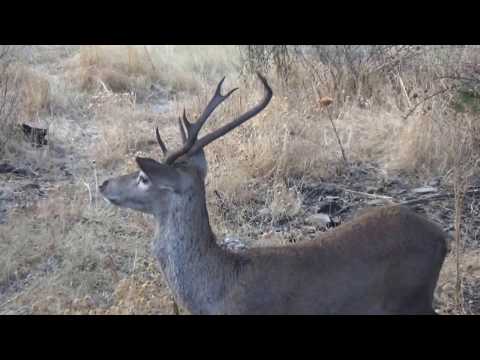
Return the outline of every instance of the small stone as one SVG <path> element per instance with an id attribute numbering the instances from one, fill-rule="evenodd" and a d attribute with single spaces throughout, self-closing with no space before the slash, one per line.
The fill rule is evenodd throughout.
<path id="1" fill-rule="evenodd" d="M 403 189 L 399 189 L 391 191 L 391 193 L 396 194 L 394 195 L 399 195 L 403 194 L 407 192 L 407 190 Z"/>
<path id="2" fill-rule="evenodd" d="M 16 168 L 11 165 L 6 163 L 2 163 L 4 164 L 0 164 L 0 173 L 9 173 L 14 171 L 15 169 Z"/>
<path id="3" fill-rule="evenodd" d="M 327 225 L 330 225 L 332 221 L 329 215 L 322 213 L 318 213 L 320 214 L 314 214 L 309 216 L 304 220 L 308 223 L 314 225 L 323 227 L 327 227 Z"/>
<path id="4" fill-rule="evenodd" d="M 340 225 L 341 224 L 341 220 L 340 216 L 334 216 L 336 217 L 332 217 L 332 223 L 336 226 Z"/>
<path id="5" fill-rule="evenodd" d="M 13 192 L 9 189 L 2 189 L 4 190 L 0 190 L 0 200 L 6 201 L 8 202 L 13 200 L 14 198 Z"/>
<path id="6" fill-rule="evenodd" d="M 239 238 L 235 237 L 228 236 L 220 243 L 221 247 L 225 248 L 232 251 L 238 251 L 242 250 L 246 248 L 246 246 Z"/>
<path id="7" fill-rule="evenodd" d="M 30 189 L 34 190 L 38 190 L 40 189 L 40 185 L 35 183 L 29 183 L 31 184 L 27 184 L 22 187 L 22 189 L 26 191 Z"/>
<path id="8" fill-rule="evenodd" d="M 340 205 L 335 201 L 331 201 L 325 200 L 327 201 L 320 201 L 316 207 L 317 208 L 317 212 L 322 213 L 327 213 L 329 214 L 337 212 L 340 208 Z"/>
<path id="9" fill-rule="evenodd" d="M 17 168 L 12 171 L 12 172 L 17 175 L 20 176 L 36 176 L 38 175 L 34 172 L 28 169 L 24 168 Z"/>
<path id="10" fill-rule="evenodd" d="M 325 199 L 330 201 L 334 201 L 340 199 L 340 197 L 338 196 L 326 196 Z"/>
<path id="11" fill-rule="evenodd" d="M 313 226 L 303 226 L 302 230 L 306 233 L 315 233 L 317 231 L 315 227 Z"/>
<path id="12" fill-rule="evenodd" d="M 261 216 L 269 216 L 271 214 L 271 210 L 268 208 L 264 208 L 260 210 L 259 209 L 258 214 Z"/>
<path id="13" fill-rule="evenodd" d="M 441 177 L 436 177 L 434 178 L 428 182 L 428 185 L 434 187 L 439 186 L 441 182 Z"/>
<path id="14" fill-rule="evenodd" d="M 321 187 L 322 193 L 325 194 L 331 195 L 339 193 L 338 192 L 337 188 L 335 185 L 331 184 L 323 184 Z"/>
<path id="15" fill-rule="evenodd" d="M 375 199 L 367 201 L 367 205 L 374 206 L 380 206 L 385 204 L 386 202 L 386 200 L 380 199 Z"/>
<path id="16" fill-rule="evenodd" d="M 413 189 L 412 192 L 419 194 L 433 193 L 438 191 L 438 188 L 430 186 L 423 186 L 425 187 L 421 187 Z"/>

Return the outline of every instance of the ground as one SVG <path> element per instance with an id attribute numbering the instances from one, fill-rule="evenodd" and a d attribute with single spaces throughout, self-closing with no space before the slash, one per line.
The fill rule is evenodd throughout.
<path id="1" fill-rule="evenodd" d="M 110 176 L 123 174 L 135 168 L 134 158 L 137 153 L 159 158 L 161 153 L 154 136 L 154 127 L 158 125 L 169 146 L 178 144 L 176 120 L 185 103 L 198 112 L 208 95 L 191 96 L 154 81 L 142 92 L 113 91 L 112 82 L 104 77 L 97 89 L 73 90 L 66 85 L 72 76 L 66 72 L 78 48 L 45 47 L 38 50 L 30 67 L 49 81 L 54 93 L 47 109 L 23 120 L 31 125 L 49 128 L 48 146 L 36 147 L 25 144 L 7 153 L 0 163 L 11 165 L 18 171 L 0 173 L 0 314 L 172 314 L 174 310 L 172 297 L 156 267 L 149 247 L 154 227 L 152 217 L 108 205 L 97 192 L 98 184 Z M 386 171 L 381 161 L 357 157 L 344 166 L 341 161 L 333 162 L 328 172 L 315 176 L 301 177 L 297 168 L 280 181 L 271 182 L 271 172 L 265 171 L 264 181 L 228 161 L 222 161 L 226 144 L 221 144 L 206 153 L 211 166 L 207 184 L 208 205 L 213 227 L 222 243 L 231 247 L 279 245 L 291 242 L 311 241 L 318 232 L 331 231 L 354 218 L 360 210 L 392 203 L 406 202 L 408 206 L 439 224 L 449 236 L 451 250 L 455 229 L 455 199 L 452 186 L 445 176 L 420 176 L 400 171 Z M 455 305 L 456 264 L 455 251 L 450 251 L 442 271 L 435 297 L 435 309 L 442 314 L 463 313 L 480 314 L 480 245 L 478 241 L 478 182 L 473 181 L 464 201 L 461 230 L 463 241 L 460 264 L 462 287 L 461 310 Z M 255 169 L 269 166 L 256 158 Z M 247 138 L 254 127 L 242 130 Z M 62 93 L 68 88 L 68 96 Z"/>

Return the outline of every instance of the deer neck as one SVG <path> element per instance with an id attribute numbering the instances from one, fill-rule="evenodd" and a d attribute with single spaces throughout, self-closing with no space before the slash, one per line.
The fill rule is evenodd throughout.
<path id="1" fill-rule="evenodd" d="M 192 313 L 201 314 L 214 312 L 220 305 L 226 292 L 226 287 L 230 283 L 235 272 L 231 256 L 218 246 L 210 227 L 208 213 L 206 206 L 204 190 L 185 197 L 179 197 L 162 216 L 156 215 L 156 230 L 154 242 L 154 252 L 160 264 L 161 269 L 166 280 L 177 301 Z"/>

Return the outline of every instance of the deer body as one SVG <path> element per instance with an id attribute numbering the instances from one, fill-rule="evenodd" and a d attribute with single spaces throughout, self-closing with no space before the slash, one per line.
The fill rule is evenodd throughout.
<path id="1" fill-rule="evenodd" d="M 316 240 L 279 247 L 249 249 L 236 254 L 219 246 L 210 228 L 204 196 L 195 196 L 205 192 L 197 192 L 186 202 L 170 213 L 171 217 L 157 219 L 157 228 L 154 240 L 154 251 L 169 286 L 178 302 L 191 313 L 198 314 L 396 314 L 433 314 L 432 304 L 433 294 L 446 251 L 446 244 L 443 233 L 438 227 L 403 207 L 379 208 L 322 236 Z"/>
<path id="2" fill-rule="evenodd" d="M 440 228 L 406 208 L 395 206 L 373 210 L 331 232 L 322 234 L 315 241 L 305 241 L 287 246 L 264 248 L 252 248 L 238 253 L 219 247 L 210 226 L 205 196 L 205 180 L 207 168 L 203 147 L 255 115 L 266 107 L 273 93 L 264 78 L 260 77 L 267 93 L 262 102 L 233 121 L 198 140 L 199 129 L 215 108 L 231 94 L 233 90 L 226 95 L 220 93 L 221 81 L 212 99 L 196 123 L 191 124 L 184 115 L 180 125 L 183 147 L 172 153 L 168 152 L 157 130 L 157 140 L 166 157 L 163 164 L 147 158 L 136 158 L 140 171 L 105 181 L 100 187 L 101 194 L 113 204 L 153 214 L 156 221 L 156 228 L 153 249 L 161 270 L 176 300 L 192 314 L 433 314 L 432 301 L 440 270 L 447 252 L 445 236 Z"/>

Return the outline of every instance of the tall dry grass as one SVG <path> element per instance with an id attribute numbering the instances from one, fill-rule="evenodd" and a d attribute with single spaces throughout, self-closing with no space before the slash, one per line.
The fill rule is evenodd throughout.
<path id="1" fill-rule="evenodd" d="M 170 92 L 176 93 L 184 91 L 191 92 L 200 91 L 206 82 L 213 78 L 227 74 L 238 67 L 237 50 L 236 46 L 199 46 L 187 45 L 177 46 L 165 45 L 163 46 L 84 46 L 80 47 L 79 53 L 72 58 L 66 66 L 70 73 L 69 77 L 79 86 L 83 89 L 90 90 L 104 85 L 110 90 L 117 92 L 135 92 L 141 96 L 146 96 L 153 83 L 158 82 Z"/>

